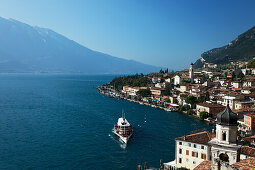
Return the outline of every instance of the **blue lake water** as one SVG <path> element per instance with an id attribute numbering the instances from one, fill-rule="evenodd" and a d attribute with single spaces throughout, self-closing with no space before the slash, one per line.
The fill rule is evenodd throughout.
<path id="1" fill-rule="evenodd" d="M 192 131 L 207 128 L 209 131 L 212 127 L 200 121 L 179 113 L 171 113 L 161 110 L 121 100 L 116 100 L 102 95 L 97 92 L 96 86 L 109 82 L 114 76 L 61 75 L 60 75 L 38 74 L 0 74 L 0 169 L 136 169 L 138 164 L 147 161 L 149 167 L 159 167 L 159 160 L 163 158 L 163 162 L 174 160 L 175 144 L 174 138 L 188 134 Z M 113 135 L 111 131 L 121 114 L 122 104 L 128 120 L 134 127 L 134 134 L 127 145 L 122 144 L 117 137 Z"/>

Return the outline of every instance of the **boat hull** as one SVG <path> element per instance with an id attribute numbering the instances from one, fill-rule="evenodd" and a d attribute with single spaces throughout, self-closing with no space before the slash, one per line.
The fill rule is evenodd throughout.
<path id="1" fill-rule="evenodd" d="M 128 141 L 132 135 L 133 133 L 134 132 L 129 133 L 131 134 L 127 136 L 123 136 L 116 132 L 117 131 L 113 129 L 113 133 L 118 136 L 121 140 L 122 141 L 126 144 L 128 143 Z"/>

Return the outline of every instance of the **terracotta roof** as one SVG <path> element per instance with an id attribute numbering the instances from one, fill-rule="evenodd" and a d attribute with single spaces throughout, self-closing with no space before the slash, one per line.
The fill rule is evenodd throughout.
<path id="1" fill-rule="evenodd" d="M 179 137 L 174 140 L 178 140 L 185 141 L 195 143 L 201 144 L 208 145 L 208 143 L 213 137 L 214 139 L 216 135 L 217 134 L 206 131 L 203 131 L 205 132 L 194 133 L 196 134 L 192 134 L 185 136 L 187 135 L 180 137 Z"/>
<path id="2" fill-rule="evenodd" d="M 250 170 L 254 168 L 255 168 L 255 158 L 249 158 L 244 160 L 243 160 L 232 165 L 233 166 L 241 170 Z"/>
<path id="3" fill-rule="evenodd" d="M 206 107 L 216 108 L 221 107 L 225 108 L 225 106 L 219 104 L 207 103 L 198 103 L 200 104 L 196 104 L 198 105 Z"/>
<path id="4" fill-rule="evenodd" d="M 198 165 L 198 166 L 193 169 L 194 170 L 211 170 L 211 162 L 206 160 L 205 160 Z"/>
<path id="5" fill-rule="evenodd" d="M 242 146 L 241 149 L 241 154 L 247 155 L 253 157 L 255 157 L 255 148 L 250 147 L 246 146 Z"/>
<path id="6" fill-rule="evenodd" d="M 182 79 L 187 79 L 191 77 L 188 76 L 181 76 Z"/>
<path id="7" fill-rule="evenodd" d="M 247 141 L 251 143 L 254 143 L 255 139 L 255 136 L 249 136 L 251 137 L 246 137 L 245 136 L 244 141 Z"/>

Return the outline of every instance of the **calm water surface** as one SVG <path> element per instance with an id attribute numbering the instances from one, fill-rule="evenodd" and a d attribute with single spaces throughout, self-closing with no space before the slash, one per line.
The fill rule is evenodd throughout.
<path id="1" fill-rule="evenodd" d="M 95 76 L 75 75 L 23 74 L 0 74 L 0 139 L 0 163 L 1 169 L 136 169 L 137 165 L 144 161 L 148 162 L 149 167 L 159 167 L 159 160 L 162 159 L 165 163 L 174 159 L 174 138 L 187 134 L 191 131 L 205 128 L 210 129 L 212 128 L 204 123 L 179 113 L 171 113 L 122 100 L 120 101 L 98 94 L 96 87 L 97 86 L 110 81 L 115 76 Z M 121 106 L 123 103 L 127 119 L 134 127 L 134 136 L 127 145 L 122 144 L 111 132 L 113 126 L 121 115 Z"/>

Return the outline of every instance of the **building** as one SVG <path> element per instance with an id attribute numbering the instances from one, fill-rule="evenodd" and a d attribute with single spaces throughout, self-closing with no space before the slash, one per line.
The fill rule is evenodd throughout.
<path id="1" fill-rule="evenodd" d="M 235 109 L 235 104 L 243 100 L 244 100 L 244 96 L 242 95 L 240 95 L 234 92 L 227 94 L 223 97 L 223 102 L 221 103 L 219 103 L 225 106 L 227 106 L 228 103 L 230 105 L 228 106 L 232 109 Z"/>
<path id="2" fill-rule="evenodd" d="M 216 68 L 217 66 L 217 64 L 211 63 L 205 63 L 203 67 L 206 68 Z"/>
<path id="3" fill-rule="evenodd" d="M 179 75 L 175 75 L 177 76 L 174 76 L 174 85 L 177 85 L 181 83 L 181 79 Z"/>
<path id="4" fill-rule="evenodd" d="M 225 109 L 225 110 L 217 114 L 216 134 L 207 132 L 202 132 L 181 137 L 175 139 L 176 143 L 175 160 L 171 162 L 164 164 L 166 170 L 174 170 L 178 168 L 185 167 L 191 170 L 238 170 L 236 169 L 245 170 L 255 169 L 255 148 L 244 146 L 238 145 L 237 138 L 237 115 L 233 113 L 228 104 Z M 254 136 L 253 139 L 254 142 Z"/>
<path id="5" fill-rule="evenodd" d="M 200 112 L 204 111 L 210 114 L 212 118 L 216 118 L 216 116 L 217 114 L 225 109 L 225 106 L 219 104 L 207 103 L 200 103 L 196 105 L 196 112 L 199 117 L 200 113 Z"/>
<path id="6" fill-rule="evenodd" d="M 244 124 L 246 125 L 247 129 L 247 133 L 250 135 L 255 134 L 255 114 L 245 114 L 244 117 Z"/>
<path id="7" fill-rule="evenodd" d="M 250 111 L 255 111 L 255 101 L 253 100 L 248 99 L 235 103 L 235 110 Z"/>
<path id="8" fill-rule="evenodd" d="M 153 77 L 152 79 L 152 83 L 156 84 L 154 83 L 160 83 L 161 82 L 161 78 L 159 77 Z"/>
<path id="9" fill-rule="evenodd" d="M 243 160 L 249 158 L 255 157 L 255 148 L 247 146 L 242 146 L 240 152 L 240 160 Z"/>
<path id="10" fill-rule="evenodd" d="M 190 66 L 189 73 L 189 77 L 192 84 L 194 81 L 194 72 L 193 65 L 195 64 L 191 63 Z"/>
<path id="11" fill-rule="evenodd" d="M 164 90 L 165 92 L 165 89 L 161 88 L 154 87 L 150 87 L 151 94 L 154 95 L 161 96 Z"/>
<path id="12" fill-rule="evenodd" d="M 171 162 L 165 164 L 165 167 L 171 167 L 176 168 L 185 167 L 191 169 L 193 169 L 198 165 L 205 160 L 210 160 L 211 156 L 211 151 L 210 147 L 208 143 L 211 139 L 215 137 L 215 133 L 204 131 L 205 132 L 201 132 L 180 137 L 175 139 L 176 147 L 175 157 L 175 161 Z"/>
<path id="13" fill-rule="evenodd" d="M 238 119 L 237 115 L 233 113 L 229 106 L 230 105 L 227 105 L 225 110 L 217 115 L 216 134 L 216 138 L 212 139 L 209 143 L 212 147 L 211 146 L 212 162 L 212 170 L 218 170 L 221 165 L 221 163 L 228 162 L 229 166 L 235 163 L 240 161 L 240 156 L 239 151 L 240 147 L 237 143 L 237 119 Z"/>
<path id="14" fill-rule="evenodd" d="M 251 80 L 248 80 L 244 81 L 242 86 L 245 87 L 254 87 L 255 85 L 255 81 Z"/>
<path id="15" fill-rule="evenodd" d="M 232 81 L 231 84 L 232 87 L 237 88 L 241 88 L 242 86 L 242 82 L 240 81 Z"/>
<path id="16" fill-rule="evenodd" d="M 138 91 L 142 89 L 147 89 L 147 87 L 137 87 L 127 86 L 123 86 L 122 92 L 127 95 L 134 96 L 135 96 Z"/>

